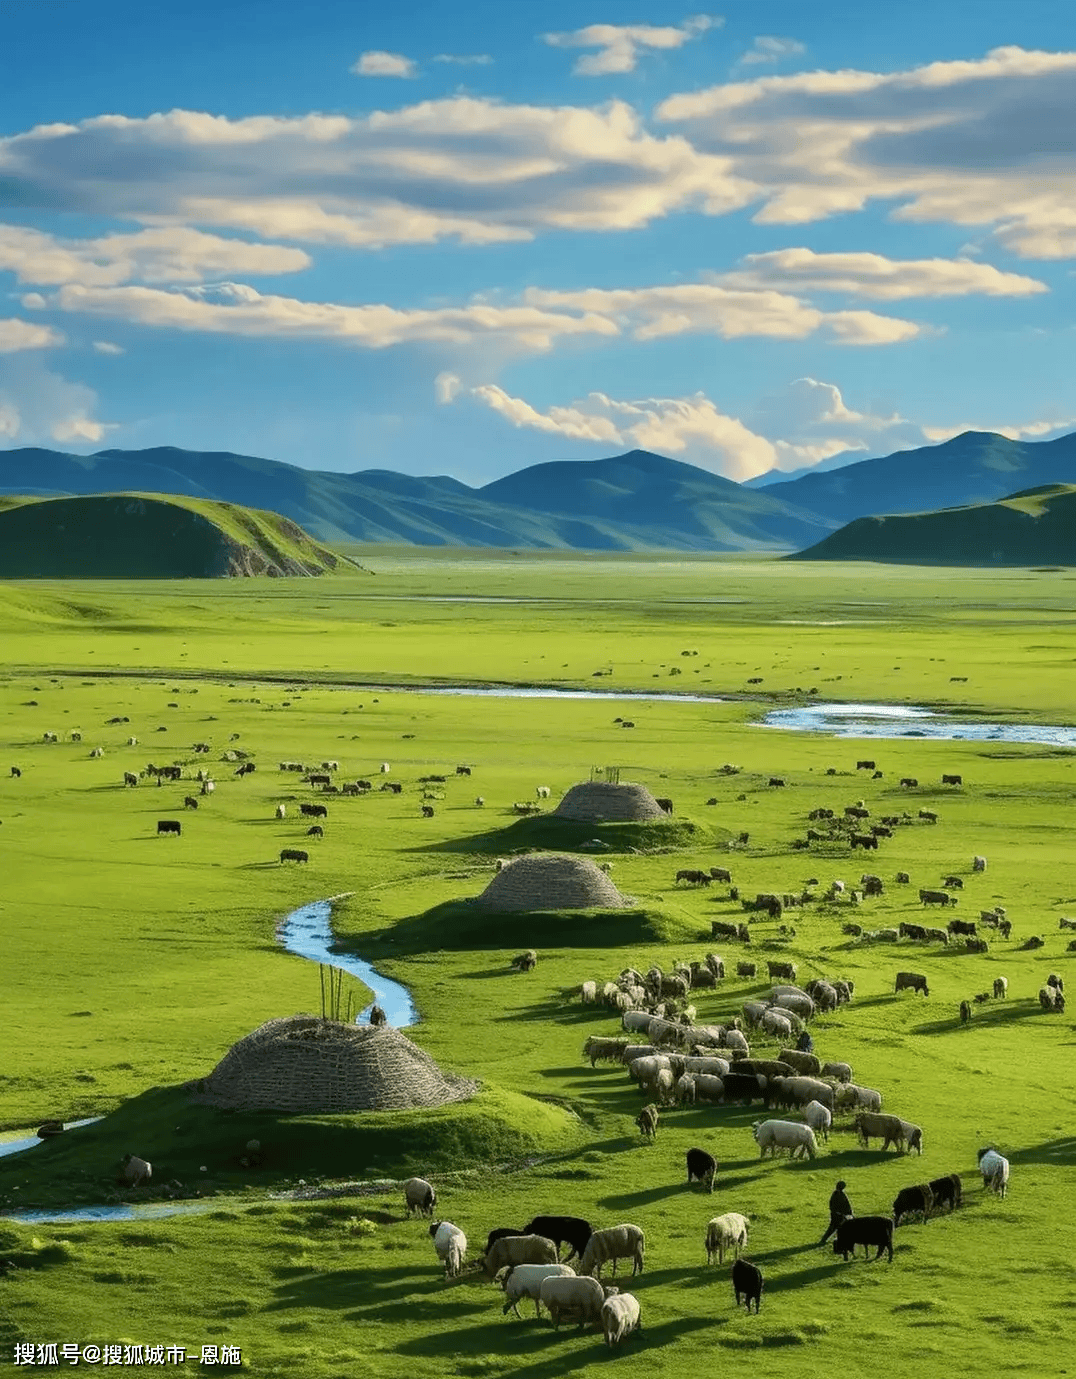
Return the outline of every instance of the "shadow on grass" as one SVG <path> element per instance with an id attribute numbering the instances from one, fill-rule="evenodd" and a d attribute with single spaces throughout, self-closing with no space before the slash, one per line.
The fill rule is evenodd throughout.
<path id="1" fill-rule="evenodd" d="M 1047 1014 L 1043 1012 L 1037 1000 L 1002 1001 L 973 1005 L 973 1017 L 968 1028 L 1002 1026 Z M 958 1009 L 949 1018 L 925 1023 L 910 1029 L 910 1034 L 932 1034 L 960 1033 L 964 1028 L 960 1023 Z"/>
<path id="2" fill-rule="evenodd" d="M 1071 1166 L 1076 1164 L 1076 1136 L 1069 1136 L 1045 1142 L 1022 1150 L 1015 1151 L 1007 1155 L 1011 1163 L 1039 1163 Z"/>

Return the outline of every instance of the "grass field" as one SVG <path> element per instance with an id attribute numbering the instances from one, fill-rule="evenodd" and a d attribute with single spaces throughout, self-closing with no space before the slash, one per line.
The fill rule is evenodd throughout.
<path id="1" fill-rule="evenodd" d="M 489 1229 L 557 1211 L 646 1229 L 647 1270 L 636 1282 L 645 1333 L 628 1341 L 622 1363 L 671 1377 L 751 1362 L 778 1376 L 861 1374 L 866 1345 L 892 1375 L 1064 1373 L 1064 1318 L 1073 1303 L 1074 1048 L 1072 1015 L 1043 1015 L 1036 996 L 1048 972 L 1073 972 L 1059 916 L 1076 914 L 1072 751 L 997 743 L 845 741 L 758 728 L 766 704 L 821 698 L 943 705 L 976 715 L 1070 724 L 1076 644 L 1069 576 L 724 561 L 552 560 L 365 552 L 368 575 L 305 583 L 23 584 L 0 586 L 0 915 L 7 1037 L 0 1077 L 0 1128 L 103 1114 L 106 1120 L 0 1163 L 0 1210 L 154 1197 L 169 1180 L 222 1199 L 210 1214 L 155 1221 L 0 1227 L 0 1354 L 21 1340 L 237 1346 L 255 1375 L 511 1375 L 547 1379 L 606 1362 L 599 1336 L 501 1317 L 498 1290 L 471 1277 L 445 1286 L 423 1223 L 403 1221 L 402 1193 L 282 1202 L 266 1190 L 427 1171 L 475 1254 Z M 723 885 L 697 891 L 673 883 L 678 868 L 728 864 L 744 895 L 878 872 L 887 893 L 860 906 L 817 904 L 791 913 L 795 939 L 756 919 L 751 957 L 795 960 L 801 981 L 821 974 L 855 979 L 856 1001 L 814 1022 L 815 1044 L 925 1131 L 923 1162 L 859 1148 L 845 1116 L 816 1161 L 759 1161 L 750 1128 L 761 1107 L 669 1110 L 650 1146 L 631 1123 L 642 1101 L 621 1069 L 581 1061 L 584 1038 L 618 1028 L 610 1013 L 578 1004 L 579 983 L 716 949 L 734 973 L 738 946 L 710 941 L 710 921 L 744 916 Z M 276 922 L 304 901 L 348 892 L 333 914 L 338 941 L 410 987 L 422 1018 L 412 1035 L 440 1064 L 483 1082 L 477 1100 L 427 1117 L 252 1117 L 191 1108 L 178 1084 L 206 1075 L 234 1041 L 273 1016 L 320 1008 L 317 970 L 275 943 Z M 607 763 L 675 801 L 678 831 L 608 856 L 633 909 L 580 918 L 485 916 L 459 904 L 486 887 L 499 851 L 521 845 L 512 805 L 548 783 L 554 796 Z M 816 1243 L 834 1181 L 843 1176 L 858 1214 L 887 1212 L 898 1188 L 959 1170 L 969 1204 L 953 1216 L 900 1227 L 894 1264 L 844 1264 Z M 961 917 L 1003 903 L 1014 931 L 982 957 L 928 945 L 858 945 L 841 931 L 849 917 L 871 929 L 924 920 L 916 891 L 962 875 Z M 941 822 L 903 825 L 866 863 L 837 848 L 793 851 L 811 809 L 864 800 L 874 816 L 935 809 Z M 727 694 L 711 703 L 438 697 L 376 687 L 426 682 L 512 683 Z M 735 1313 L 726 1267 L 706 1269 L 703 1236 L 708 1217 L 731 1209 L 752 1218 L 751 1256 L 767 1275 L 762 1318 Z M 384 760 L 404 793 L 330 799 L 325 840 L 306 842 L 296 806 L 310 791 L 278 761 L 339 759 L 342 779 L 373 775 Z M 213 767 L 217 792 L 184 812 L 189 783 L 124 789 L 123 772 L 174 760 Z M 700 1022 L 725 1018 L 769 985 L 733 976 L 695 997 Z M 995 1142 L 1013 1163 L 1009 1198 L 980 1193 L 974 1151 Z M 684 1184 L 684 1152 L 697 1143 L 720 1163 L 714 1196 Z M 154 1189 L 132 1194 L 115 1186 L 118 1160 L 127 1149 L 154 1163 Z M 1001 974 L 1010 990 L 961 1029 L 956 1008 Z M 420 775 L 448 774 L 433 820 L 420 818 Z M 892 995 L 896 970 L 926 973 L 932 996 Z M 532 942 L 541 958 L 533 974 L 511 973 L 508 958 Z M 251 1133 L 267 1148 L 256 1174 L 236 1162 Z M 259 770 L 238 780 L 224 750 L 250 751 Z M 279 865 L 283 846 L 309 846 L 308 868 Z M 182 838 L 155 837 L 158 817 L 182 820 Z M 442 598 L 494 595 L 523 603 L 443 603 Z M 722 841 L 746 829 L 750 846 L 727 855 Z M 861 756 L 876 758 L 884 779 L 854 770 Z M 963 788 L 941 787 L 942 772 L 963 774 Z"/>

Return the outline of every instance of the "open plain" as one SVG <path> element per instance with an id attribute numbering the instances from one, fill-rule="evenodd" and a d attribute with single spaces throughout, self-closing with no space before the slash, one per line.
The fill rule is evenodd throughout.
<path id="1" fill-rule="evenodd" d="M 501 1314 L 502 1293 L 475 1271 L 446 1284 L 422 1219 L 405 1220 L 402 1189 L 305 1199 L 312 1190 L 420 1174 L 437 1186 L 437 1214 L 466 1231 L 476 1260 L 489 1230 L 550 1212 L 645 1229 L 646 1270 L 629 1285 L 642 1304 L 642 1333 L 625 1341 L 620 1362 L 675 1377 L 752 1365 L 785 1376 L 1064 1373 L 1065 1320 L 1075 1298 L 1076 1057 L 1072 1017 L 1039 1006 L 1046 975 L 1072 976 L 1066 917 L 1076 917 L 1076 751 L 1046 742 L 848 739 L 762 727 L 768 710 L 817 702 L 926 706 L 964 721 L 1072 726 L 1076 633 L 1072 572 L 795 564 L 767 561 L 368 550 L 353 552 L 370 572 L 299 581 L 11 583 L 0 587 L 0 908 L 6 1027 L 0 1078 L 0 1128 L 105 1117 L 0 1162 L 0 1212 L 176 1199 L 209 1211 L 160 1219 L 36 1223 L 0 1218 L 0 1346 L 53 1341 L 238 1346 L 252 1374 L 309 1376 L 502 1375 L 549 1379 L 612 1359 L 599 1334 Z M 621 1033 L 616 1011 L 580 1002 L 580 984 L 711 953 L 724 957 L 726 978 L 691 995 L 698 1024 L 724 1023 L 770 991 L 766 962 L 794 962 L 799 976 L 852 979 L 855 999 L 811 1021 L 815 1048 L 923 1130 L 923 1158 L 861 1147 L 844 1113 L 815 1159 L 760 1159 L 750 1127 L 768 1114 L 759 1103 L 663 1108 L 652 1144 L 633 1123 L 645 1101 L 622 1067 L 582 1059 L 587 1037 Z M 278 923 L 302 903 L 333 896 L 336 941 L 410 989 L 421 1018 L 409 1035 L 446 1070 L 480 1081 L 476 1098 L 435 1111 L 292 1117 L 196 1105 L 181 1084 L 206 1077 L 235 1042 L 272 1017 L 320 1011 L 319 972 L 276 942 Z M 576 850 L 594 831 L 566 834 L 547 815 L 596 766 L 674 802 L 667 823 L 598 828 L 624 910 L 498 914 L 465 904 L 494 878 L 497 859 L 526 846 Z M 964 1179 L 964 1206 L 896 1230 L 894 1262 L 848 1261 L 818 1247 L 834 1182 L 844 1178 L 857 1215 L 888 1214 L 898 1190 L 955 1171 Z M 961 920 L 1004 906 L 1012 935 L 986 929 L 988 952 L 905 939 L 868 943 L 844 931 L 946 924 L 918 896 L 956 876 Z M 723 1211 L 750 1217 L 748 1257 L 764 1270 L 763 1318 L 734 1308 L 728 1264 L 706 1266 L 705 1225 Z M 901 820 L 869 855 L 840 839 L 806 842 L 811 811 L 852 807 Z M 339 781 L 371 780 L 371 792 L 328 796 L 323 838 L 309 838 L 299 804 L 323 798 L 280 762 L 337 760 Z M 745 912 L 726 884 L 677 884 L 677 871 L 728 868 L 740 893 L 815 894 L 780 917 Z M 975 1153 L 994 1144 L 1013 1166 L 1006 1198 L 981 1190 Z M 681 696 L 661 699 L 421 693 L 498 687 Z M 714 1195 L 685 1182 L 685 1151 L 698 1145 L 718 1160 Z M 153 1162 L 152 1185 L 131 1190 L 116 1183 L 124 1152 Z M 749 920 L 751 945 L 711 937 L 712 923 Z M 852 903 L 863 871 L 883 878 L 884 894 Z M 929 997 L 893 988 L 906 969 L 927 977 Z M 181 764 L 182 779 L 157 785 L 146 764 Z M 514 972 L 509 960 L 528 946 L 539 954 L 534 971 Z M 752 1056 L 775 1058 L 780 1043 L 752 1032 Z M 1009 994 L 958 1011 L 1003 976 Z M 239 1163 L 252 1138 L 263 1146 L 258 1167 Z M 515 810 L 551 787 L 535 819 Z M 278 861 L 284 848 L 306 849 L 306 865 Z M 181 821 L 181 836 L 157 836 L 161 819 Z M 217 788 L 199 796 L 200 767 Z"/>

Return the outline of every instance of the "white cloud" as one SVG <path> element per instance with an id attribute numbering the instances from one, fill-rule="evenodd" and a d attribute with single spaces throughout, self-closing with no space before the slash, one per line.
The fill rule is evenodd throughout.
<path id="1" fill-rule="evenodd" d="M 435 376 L 435 391 L 436 399 L 439 405 L 446 405 L 452 403 L 458 394 L 461 387 L 461 378 L 452 372 L 444 371 Z"/>
<path id="2" fill-rule="evenodd" d="M 0 354 L 53 347 L 64 343 L 64 336 L 50 327 L 26 321 L 19 318 L 0 319 Z"/>
<path id="3" fill-rule="evenodd" d="M 18 445 L 82 442 L 99 442 L 114 426 L 96 419 L 97 397 L 93 390 L 80 383 L 71 382 L 44 366 L 38 358 L 26 356 L 8 362 L 0 379 L 0 434 Z"/>
<path id="4" fill-rule="evenodd" d="M 355 75 L 400 78 L 410 78 L 416 75 L 416 65 L 413 60 L 404 56 L 379 50 L 372 50 L 362 53 L 350 70 Z"/>
<path id="5" fill-rule="evenodd" d="M 698 150 L 728 159 L 728 174 L 753 187 L 749 201 L 761 203 L 754 219 L 766 224 L 799 224 L 862 209 L 872 200 L 894 201 L 897 220 L 991 226 L 1004 246 L 1027 258 L 1055 258 L 1076 252 L 1076 215 L 1072 207 L 1076 177 L 1076 52 L 1041 53 L 1012 46 L 995 49 L 978 60 L 936 62 L 893 74 L 847 70 L 764 77 L 670 97 L 657 108 L 657 120 L 682 126 Z"/>
<path id="6" fill-rule="evenodd" d="M 745 66 L 775 63 L 785 57 L 800 55 L 805 52 L 805 45 L 793 39 L 770 36 L 760 36 L 755 38 L 752 47 L 739 59 L 739 63 Z"/>
<path id="7" fill-rule="evenodd" d="M 14 272 L 17 282 L 48 286 L 75 283 L 91 286 L 112 286 L 132 280 L 154 283 L 192 283 L 217 274 L 274 275 L 302 271 L 312 262 L 304 250 L 290 246 L 255 244 L 208 234 L 185 226 L 171 226 L 85 239 L 64 239 L 30 228 L 0 224 L 0 269 Z"/>
<path id="8" fill-rule="evenodd" d="M 715 279 L 725 284 L 793 291 L 824 291 L 890 301 L 914 297 L 938 297 L 975 295 L 1000 296 L 1024 296 L 1048 292 L 1048 286 L 1039 280 L 966 259 L 893 260 L 879 254 L 862 252 L 817 253 L 803 246 L 744 256 L 743 268 Z"/>
<path id="9" fill-rule="evenodd" d="M 467 55 L 437 54 L 432 60 L 437 63 L 465 66 L 487 66 L 493 64 L 493 59 L 488 53 Z"/>
<path id="10" fill-rule="evenodd" d="M 1040 439 L 1066 433 L 1076 428 L 1076 417 L 1069 417 L 1062 420 L 1041 420 L 1018 424 L 999 424 L 963 423 L 953 426 L 923 427 L 923 434 L 930 442 L 941 442 L 968 431 L 991 432 L 1004 436 L 1012 440 Z"/>
<path id="11" fill-rule="evenodd" d="M 122 347 L 112 342 L 104 341 L 93 341 L 93 348 L 96 353 L 109 356 L 117 356 L 122 355 L 126 352 Z"/>
<path id="12" fill-rule="evenodd" d="M 876 454 L 886 453 L 923 444 L 926 434 L 922 428 L 897 413 L 886 414 L 847 407 L 838 385 L 802 376 L 779 390 L 760 399 L 745 417 L 745 422 L 752 430 L 773 440 L 777 453 L 774 468 L 790 470 L 814 464 L 846 451 Z"/>
<path id="13" fill-rule="evenodd" d="M 684 20 L 678 27 L 665 26 L 593 24 L 575 31 L 542 35 L 548 45 L 563 48 L 597 48 L 599 52 L 577 59 L 573 69 L 575 75 L 595 76 L 630 72 L 635 69 L 641 50 L 666 51 L 677 49 L 724 22 L 719 18 L 700 15 Z"/>

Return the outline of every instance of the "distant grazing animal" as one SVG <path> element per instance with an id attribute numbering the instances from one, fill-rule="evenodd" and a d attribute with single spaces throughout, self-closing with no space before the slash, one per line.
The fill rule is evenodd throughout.
<path id="1" fill-rule="evenodd" d="M 421 808 L 423 818 L 434 818 L 434 808 L 430 805 L 422 805 Z"/>
<path id="2" fill-rule="evenodd" d="M 21 778 L 21 769 L 17 766 L 12 765 L 10 769 L 10 776 L 13 778 Z M 1064 927 L 1064 923 L 1063 921 L 1062 927 Z"/>
<path id="3" fill-rule="evenodd" d="M 992 1148 L 978 1150 L 978 1163 L 983 1182 L 983 1190 L 989 1188 L 1002 1198 L 1006 1195 L 1010 1167 L 1009 1161 Z"/>
<path id="4" fill-rule="evenodd" d="M 103 749 L 100 747 L 96 747 L 91 750 L 90 754 L 91 758 L 98 758 L 103 757 Z"/>
<path id="5" fill-rule="evenodd" d="M 455 769 L 455 774 L 458 776 L 470 776 L 472 771 L 471 767 L 464 765 L 457 765 Z"/>
<path id="6" fill-rule="evenodd" d="M 900 787 L 910 788 L 914 788 L 918 786 L 918 780 L 915 778 L 909 778 L 901 778 L 900 783 Z"/>
<path id="7" fill-rule="evenodd" d="M 379 770 L 381 774 L 388 774 L 390 771 L 390 765 L 387 763 L 381 763 Z"/>
<path id="8" fill-rule="evenodd" d="M 727 869 L 718 867 L 710 867 L 710 875 L 713 880 L 727 884 L 732 884 L 731 871 Z M 1076 921 L 1074 921 L 1072 927 L 1076 928 Z"/>
<path id="9" fill-rule="evenodd" d="M 962 775 L 956 774 L 943 774 L 941 777 L 941 782 L 943 785 L 962 786 Z"/>
<path id="10" fill-rule="evenodd" d="M 738 962 L 736 971 L 738 976 L 754 978 L 757 974 L 756 964 L 747 962 Z"/>
<path id="11" fill-rule="evenodd" d="M 769 787 L 785 787 L 787 783 L 784 778 L 771 777 L 769 780 Z"/>
<path id="12" fill-rule="evenodd" d="M 578 1321 L 580 1329 L 587 1325 L 601 1325 L 601 1309 L 606 1299 L 606 1291 L 596 1278 L 582 1277 L 549 1276 L 542 1280 L 539 1291 L 539 1307 L 544 1306 L 549 1313 L 555 1330 L 559 1329 L 560 1321 L 566 1316 Z"/>
<path id="13" fill-rule="evenodd" d="M 948 889 L 963 889 L 964 884 L 963 879 L 957 876 L 948 875 L 943 884 Z"/>
<path id="14" fill-rule="evenodd" d="M 747 1246 L 749 1227 L 749 1218 L 739 1213 L 730 1212 L 714 1218 L 708 1224 L 705 1237 L 705 1246 L 707 1254 L 707 1263 L 711 1264 L 716 1253 L 719 1264 L 723 1264 L 725 1250 L 733 1250 L 736 1258 L 740 1258 L 742 1252 Z"/>
<path id="15" fill-rule="evenodd" d="M 657 804 L 665 814 L 670 815 L 673 813 L 673 801 L 669 798 L 663 797 L 655 799 Z"/>
<path id="16" fill-rule="evenodd" d="M 691 884 L 698 885 L 709 886 L 712 879 L 709 874 L 698 869 L 681 869 L 676 874 L 675 883 L 685 881 Z"/>
<path id="17" fill-rule="evenodd" d="M 1045 1010 L 1060 1013 L 1065 1013 L 1065 998 L 1063 992 L 1053 986 L 1047 985 L 1039 989 L 1040 1006 Z"/>
<path id="18" fill-rule="evenodd" d="M 186 796 L 184 800 L 184 808 L 191 809 L 197 810 L 199 806 L 197 797 Z"/>
<path id="19" fill-rule="evenodd" d="M 304 802 L 300 804 L 300 812 L 302 816 L 318 818 L 327 818 L 327 807 L 320 804 L 310 804 Z"/>
<path id="20" fill-rule="evenodd" d="M 895 993 L 905 990 L 911 990 L 915 992 L 920 992 L 925 996 L 929 996 L 928 982 L 924 975 L 908 972 L 897 972 L 895 986 Z"/>
<path id="21" fill-rule="evenodd" d="M 1001 976 L 994 978 L 992 990 L 995 999 L 1002 999 L 1007 997 L 1007 991 L 1008 983 L 1007 978 Z"/>
<path id="22" fill-rule="evenodd" d="M 308 777 L 308 783 L 312 785 L 323 786 L 331 785 L 331 776 L 324 774 L 313 774 Z"/>
<path id="23" fill-rule="evenodd" d="M 959 1174 L 953 1173 L 930 1181 L 928 1185 L 932 1194 L 935 1208 L 938 1209 L 947 1204 L 950 1211 L 954 1210 L 962 1203 L 962 1181 Z"/>
<path id="24" fill-rule="evenodd" d="M 754 1302 L 756 1315 L 760 1309 L 763 1286 L 763 1277 L 761 1269 L 745 1260 L 739 1258 L 734 1261 L 731 1274 L 736 1306 L 739 1306 L 742 1298 L 749 1313 L 751 1309 L 751 1303 Z"/>
<path id="25" fill-rule="evenodd" d="M 652 1105 L 647 1105 L 638 1115 L 635 1122 L 644 1138 L 652 1140 L 656 1137 L 656 1132 L 659 1120 L 657 1108 Z"/>
<path id="26" fill-rule="evenodd" d="M 157 835 L 174 834 L 178 836 L 181 834 L 181 826 L 179 821 L 171 820 L 159 820 L 157 824 Z"/>
<path id="27" fill-rule="evenodd" d="M 1059 917 L 1059 930 L 1076 930 L 1076 919 L 1064 917 Z M 11 768 L 14 774 L 17 768 Z"/>
<path id="28" fill-rule="evenodd" d="M 511 967 L 518 971 L 523 972 L 534 970 L 537 964 L 537 955 L 534 949 L 530 949 L 512 958 L 510 965 Z"/>
<path id="29" fill-rule="evenodd" d="M 138 777 L 135 773 L 129 772 L 124 772 L 124 787 L 137 787 L 138 783 Z"/>
<path id="30" fill-rule="evenodd" d="M 919 898 L 922 904 L 927 905 L 939 905 L 945 907 L 953 903 L 953 898 L 943 891 L 932 890 L 928 889 L 919 889 Z"/>
<path id="31" fill-rule="evenodd" d="M 566 1264 L 521 1264 L 508 1267 L 500 1276 L 506 1299 L 501 1310 L 505 1316 L 510 1310 L 519 1318 L 518 1304 L 524 1297 L 534 1300 L 536 1317 L 541 1315 L 541 1286 L 549 1278 L 575 1278 L 574 1268 Z"/>
<path id="32" fill-rule="evenodd" d="M 910 884 L 910 878 L 909 873 L 897 871 L 895 878 L 896 883 L 901 884 Z"/>
<path id="33" fill-rule="evenodd" d="M 433 1211 L 436 1204 L 436 1192 L 432 1185 L 424 1179 L 412 1177 L 403 1183 L 408 1217 L 417 1214 L 432 1217 Z"/>
<path id="34" fill-rule="evenodd" d="M 845 1261 L 854 1252 L 856 1245 L 863 1245 L 866 1252 L 872 1244 L 877 1247 L 875 1257 L 877 1261 L 885 1250 L 891 1263 L 893 1256 L 893 1235 L 894 1223 L 891 1217 L 873 1216 L 845 1218 L 838 1227 L 833 1246 L 833 1254 L 841 1254 Z"/>
<path id="35" fill-rule="evenodd" d="M 922 1129 L 891 1114 L 863 1111 L 855 1117 L 855 1130 L 867 1149 L 871 1138 L 883 1139 L 883 1152 L 891 1144 L 902 1151 L 914 1148 L 921 1155 L 923 1151 L 922 1140 Z"/>
<path id="36" fill-rule="evenodd" d="M 202 781 L 200 792 L 201 795 L 206 796 L 212 795 L 215 789 L 215 784 L 211 779 L 206 779 Z"/>
<path id="37" fill-rule="evenodd" d="M 477 807 L 483 807 L 485 802 L 484 797 L 480 796 L 476 797 L 474 802 Z"/>
<path id="38" fill-rule="evenodd" d="M 643 1272 L 645 1257 L 645 1234 L 641 1228 L 628 1222 L 618 1226 L 593 1232 L 588 1241 L 580 1261 L 578 1272 L 580 1276 L 591 1276 L 600 1279 L 602 1267 L 611 1260 L 615 1277 L 619 1258 L 627 1258 L 633 1261 L 632 1276 Z"/>
<path id="39" fill-rule="evenodd" d="M 972 1018 L 972 1010 L 971 1005 L 967 1000 L 963 1000 L 960 1004 L 959 1013 L 961 1024 L 966 1024 L 970 1022 Z"/>
<path id="40" fill-rule="evenodd" d="M 282 803 L 276 806 L 275 814 L 276 820 L 284 820 L 286 816 L 286 806 Z"/>
<path id="41" fill-rule="evenodd" d="M 545 799 L 549 799 L 551 794 L 551 788 L 547 786 L 538 786 L 536 789 L 536 797 L 540 800 Z"/>
<path id="42" fill-rule="evenodd" d="M 323 838 L 324 836 L 324 831 L 322 825 L 313 825 L 307 829 L 306 836 L 310 837 Z"/>
<path id="43" fill-rule="evenodd" d="M 307 863 L 310 857 L 306 851 L 295 849 L 283 849 L 280 853 L 280 862 L 291 861 Z"/>
<path id="44" fill-rule="evenodd" d="M 124 1156 L 122 1163 L 124 1178 L 131 1187 L 137 1187 L 152 1177 L 152 1165 L 147 1161 L 129 1153 Z"/>
<path id="45" fill-rule="evenodd" d="M 461 1271 L 467 1247 L 467 1240 L 465 1234 L 451 1222 L 433 1222 L 428 1229 L 439 1259 L 444 1265 L 446 1279 L 458 1276 Z"/>
<path id="46" fill-rule="evenodd" d="M 973 856 L 973 871 L 978 873 L 987 871 L 987 860 L 984 856 Z"/>
<path id="47" fill-rule="evenodd" d="M 753 1128 L 754 1137 L 760 1148 L 760 1158 L 764 1158 L 768 1150 L 773 1158 L 779 1151 L 788 1150 L 793 1158 L 801 1154 L 812 1159 L 817 1156 L 817 1146 L 814 1133 L 809 1125 L 797 1122 L 777 1120 L 768 1120 L 756 1124 Z"/>
<path id="48" fill-rule="evenodd" d="M 1062 978 L 1056 974 L 1052 973 L 1048 976 L 1046 985 L 1052 987 L 1058 991 L 1063 993 L 1064 989 L 1064 983 Z"/>
<path id="49" fill-rule="evenodd" d="M 383 1026 L 387 1024 L 387 1014 L 381 1006 L 375 1003 L 370 1009 L 369 1022 L 371 1026 L 375 1028 Z"/>
<path id="50" fill-rule="evenodd" d="M 878 844 L 878 838 L 872 834 L 865 835 L 859 834 L 852 834 L 850 840 L 850 844 L 853 849 L 859 847 L 865 850 L 870 849 L 877 850 Z"/>
<path id="51" fill-rule="evenodd" d="M 717 1164 L 713 1156 L 703 1150 L 696 1148 L 688 1149 L 686 1156 L 687 1172 L 687 1180 L 689 1184 L 693 1181 L 698 1181 L 704 1184 L 712 1194 L 714 1188 L 717 1170 Z"/>
<path id="52" fill-rule="evenodd" d="M 939 816 L 935 811 L 921 810 L 918 811 L 918 816 L 922 821 L 937 824 Z"/>
<path id="53" fill-rule="evenodd" d="M 894 1201 L 893 1207 L 894 1227 L 899 1227 L 901 1217 L 920 1213 L 925 1223 L 934 1205 L 934 1195 L 928 1184 L 922 1184 L 901 1189 Z"/>
<path id="54" fill-rule="evenodd" d="M 494 1279 L 503 1268 L 527 1264 L 558 1264 L 557 1248 L 552 1241 L 539 1235 L 522 1235 L 508 1234 L 495 1241 L 484 1257 L 483 1268 L 488 1278 Z"/>

